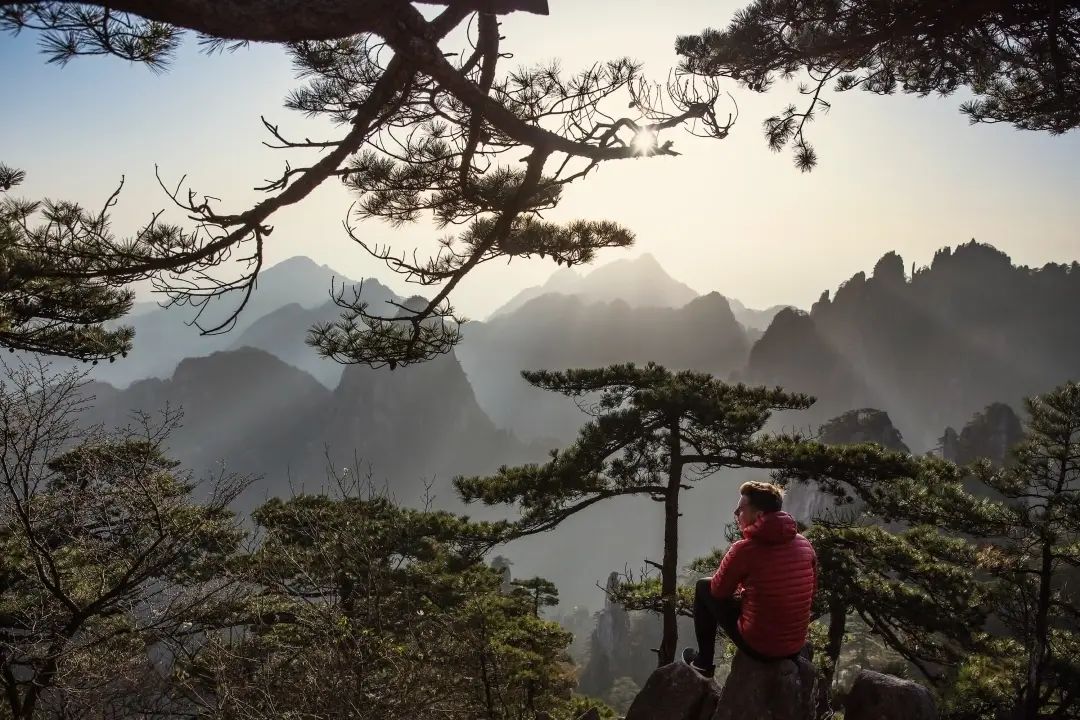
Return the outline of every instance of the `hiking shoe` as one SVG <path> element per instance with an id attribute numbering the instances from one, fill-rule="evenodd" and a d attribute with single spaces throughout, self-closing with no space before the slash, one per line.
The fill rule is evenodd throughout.
<path id="1" fill-rule="evenodd" d="M 682 654 L 682 661 L 686 664 L 699 675 L 706 679 L 712 679 L 715 671 L 715 665 L 711 665 L 703 667 L 695 663 L 698 657 L 698 651 L 690 647 L 686 647 Z"/>

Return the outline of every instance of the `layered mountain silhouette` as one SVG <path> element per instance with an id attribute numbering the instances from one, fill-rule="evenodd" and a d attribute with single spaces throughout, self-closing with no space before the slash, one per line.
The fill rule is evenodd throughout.
<path id="1" fill-rule="evenodd" d="M 252 492 L 256 495 L 287 493 L 290 472 L 301 480 L 320 468 L 322 439 L 309 433 L 324 415 L 333 395 L 311 376 L 262 351 L 248 348 L 182 360 L 170 379 L 142 379 L 123 390 L 98 381 L 87 388 L 96 397 L 90 419 L 112 427 L 130 423 L 135 413 L 143 412 L 155 418 L 166 408 L 183 410 L 182 427 L 169 438 L 169 453 L 197 475 L 207 477 L 221 470 L 261 476 Z"/>
<path id="2" fill-rule="evenodd" d="M 915 449 L 933 448 L 944 426 L 960 426 L 976 412 L 998 400 L 1018 408 L 1022 397 L 1043 392 L 1080 375 L 1080 327 L 1069 315 L 1080 302 L 1080 264 L 1050 264 L 1038 269 L 1013 265 L 1009 257 L 991 246 L 973 242 L 937 252 L 931 264 L 906 277 L 903 260 L 893 252 L 881 258 L 870 277 L 861 272 L 842 285 L 831 299 L 827 291 L 808 313 L 781 311 L 751 352 L 745 380 L 780 385 L 815 395 L 820 399 L 811 416 L 821 421 L 852 408 L 871 407 L 886 410 Z"/>
<path id="3" fill-rule="evenodd" d="M 567 267 L 555 272 L 544 285 L 525 289 L 493 313 L 492 318 L 511 313 L 533 300 L 544 295 L 559 294 L 579 297 L 586 302 L 603 302 L 620 299 L 633 308 L 652 307 L 680 307 L 699 295 L 692 288 L 670 277 L 652 254 L 644 254 L 636 258 L 618 260 L 599 267 L 583 275 Z"/>
<path id="4" fill-rule="evenodd" d="M 133 327 L 136 333 L 134 347 L 126 358 L 118 358 L 115 363 L 102 363 L 94 367 L 91 374 L 94 379 L 122 387 L 142 378 L 169 378 L 184 358 L 205 356 L 235 346 L 237 339 L 248 327 L 268 314 L 292 303 L 309 310 L 328 304 L 332 287 L 353 286 L 355 282 L 325 265 L 319 265 L 307 257 L 297 256 L 284 261 L 261 272 L 251 297 L 229 332 L 203 336 L 193 323 L 197 310 L 189 306 L 174 306 L 163 308 L 152 302 L 138 302 L 130 314 L 117 323 Z M 242 300 L 238 292 L 227 296 L 207 308 L 200 322 L 208 328 L 226 318 Z M 300 333 L 299 342 L 303 342 L 304 332 Z"/>
<path id="5" fill-rule="evenodd" d="M 306 342 L 308 328 L 317 323 L 332 322 L 340 316 L 341 308 L 330 299 L 320 305 L 308 307 L 296 302 L 289 303 L 262 316 L 233 338 L 229 347 L 233 349 L 247 347 L 262 349 L 288 363 L 307 372 L 329 388 L 335 387 L 341 379 L 343 366 L 319 356 Z M 385 304 L 389 301 L 404 302 L 402 298 L 376 280 L 368 279 L 358 286 L 361 300 L 367 302 L 372 312 L 387 312 L 386 308 L 397 311 Z"/>
<path id="6" fill-rule="evenodd" d="M 1013 437 L 1016 423 L 997 422 L 1008 413 L 989 410 L 994 401 L 1019 409 L 1020 399 L 1080 376 L 1080 329 L 1069 314 L 1080 300 L 1080 264 L 1017 268 L 1005 254 L 989 246 L 972 243 L 938 253 L 931 264 L 907 276 L 901 257 L 887 253 L 869 275 L 857 273 L 833 294 L 826 292 L 809 312 L 777 307 L 746 321 L 746 309 L 717 293 L 700 296 L 668 276 L 650 257 L 615 263 L 583 276 L 560 270 L 543 287 L 526 291 L 486 321 L 467 324 L 456 354 L 393 371 L 341 366 L 320 358 L 303 342 L 310 324 L 338 316 L 327 295 L 335 271 L 300 258 L 267 270 L 237 330 L 209 341 L 184 325 L 184 311 L 144 309 L 131 320 L 139 332 L 132 358 L 100 369 L 94 418 L 110 425 L 125 422 L 134 409 L 154 413 L 167 403 L 185 409 L 185 426 L 172 438 L 173 454 L 199 474 L 220 466 L 263 476 L 243 501 L 249 507 L 267 496 L 324 485 L 326 462 L 339 469 L 359 460 L 402 501 L 419 502 L 430 482 L 438 507 L 456 507 L 447 483 L 453 475 L 491 472 L 500 465 L 543 460 L 546 451 L 571 441 L 587 416 L 569 399 L 529 387 L 520 377 L 521 369 L 585 367 L 646 361 L 814 394 L 820 399 L 812 410 L 777 422 L 812 429 L 852 409 L 873 408 L 885 412 L 916 453 L 939 446 L 944 427 L 961 427 L 986 407 L 988 435 Z M 661 530 L 659 511 L 652 503 L 614 502 L 571 519 L 557 532 L 513 544 L 507 551 L 520 573 L 550 576 L 570 603 L 596 598 L 594 582 L 656 554 Z M 719 541 L 714 519 L 727 516 L 743 476 L 729 472 L 702 485 L 686 508 L 686 557 L 704 553 Z M 946 433 L 950 454 L 978 445 L 972 432 Z M 371 303 L 400 297 L 370 279 L 362 288 Z M 759 340 L 752 322 L 771 321 Z"/>
<path id="7" fill-rule="evenodd" d="M 418 503 L 430 489 L 444 505 L 450 500 L 449 481 L 453 475 L 493 472 L 499 465 L 540 459 L 543 450 L 527 447 L 507 432 L 498 430 L 477 404 L 456 357 L 448 355 L 431 362 L 394 371 L 347 367 L 337 388 L 329 390 L 310 375 L 261 350 L 247 347 L 182 361 L 171 378 L 142 380 L 122 390 L 103 383 L 92 383 L 87 390 L 97 398 L 87 420 L 115 426 L 128 424 L 136 412 L 155 414 L 167 407 L 183 409 L 183 426 L 170 437 L 170 453 L 197 474 L 206 475 L 224 469 L 259 477 L 244 504 L 250 507 L 266 497 L 326 486 L 328 467 L 370 469 L 374 483 L 403 502 Z"/>
<path id="8" fill-rule="evenodd" d="M 748 330 L 748 334 L 752 336 L 755 340 L 759 338 L 763 332 L 780 312 L 786 309 L 793 309 L 793 306 L 780 304 L 763 309 L 755 309 L 747 307 L 737 299 L 728 297 L 728 301 L 732 311 L 737 320 Z"/>
<path id="9" fill-rule="evenodd" d="M 580 297 L 585 303 L 622 301 L 632 308 L 658 307 L 679 308 L 698 296 L 697 292 L 668 274 L 652 254 L 646 253 L 636 258 L 618 260 L 586 273 L 579 273 L 569 268 L 558 269 L 543 285 L 526 288 L 491 314 L 490 320 L 512 313 L 536 298 L 546 295 L 564 295 Z M 748 308 L 736 299 L 727 298 L 737 320 L 748 329 L 764 330 L 779 311 L 787 306 L 777 305 L 761 310 Z"/>
<path id="10" fill-rule="evenodd" d="M 624 301 L 590 302 L 581 296 L 549 294 L 532 299 L 518 309 L 485 322 L 466 324 L 458 354 L 481 403 L 497 424 L 527 439 L 549 438 L 560 443 L 572 440 L 579 426 L 587 419 L 574 403 L 564 397 L 530 387 L 519 376 L 522 369 L 562 369 L 580 367 L 598 367 L 615 363 L 656 361 L 670 368 L 702 370 L 724 377 L 745 365 L 750 346 L 744 327 L 735 319 L 727 300 L 716 292 L 695 299 L 679 308 L 656 307 L 634 308 Z"/>

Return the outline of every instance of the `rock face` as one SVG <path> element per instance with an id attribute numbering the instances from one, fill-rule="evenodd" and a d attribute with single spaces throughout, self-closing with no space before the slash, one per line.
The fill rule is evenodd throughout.
<path id="1" fill-rule="evenodd" d="M 992 247 L 974 242 L 936 253 L 930 267 L 918 269 L 905 279 L 903 259 L 892 253 L 882 258 L 870 277 L 860 272 L 841 285 L 832 298 L 825 294 L 801 319 L 790 311 L 781 312 L 752 351 L 746 379 L 753 384 L 779 385 L 818 397 L 813 409 L 798 415 L 799 426 L 813 425 L 852 407 L 874 407 L 887 411 L 917 452 L 936 446 L 940 428 L 960 425 L 975 412 L 998 400 L 1020 408 L 1020 398 L 1043 392 L 1074 376 L 1080 364 L 1080 325 L 1058 321 L 1061 307 L 1074 306 L 1080 297 L 1080 264 L 1050 264 L 1038 269 L 1014 265 L 1008 256 Z M 1015 362 L 1022 347 L 1023 363 Z"/>
<path id="2" fill-rule="evenodd" d="M 919 684 L 891 676 L 861 669 L 845 702 L 845 720 L 937 720 L 938 716 L 935 703 L 929 691 Z"/>
<path id="3" fill-rule="evenodd" d="M 747 717 L 762 720 L 812 720 L 814 713 L 814 692 L 816 673 L 814 666 L 807 660 L 801 657 L 796 661 L 785 660 L 777 662 L 761 663 L 738 652 L 733 660 L 731 671 L 719 696 L 711 720 L 742 720 Z"/>
<path id="4" fill-rule="evenodd" d="M 659 668 L 652 674 L 629 708 L 624 720 L 700 720 L 710 718 L 708 714 L 703 715 L 702 710 L 708 700 L 715 700 L 715 684 L 702 678 L 685 664 L 677 662 Z"/>
<path id="5" fill-rule="evenodd" d="M 809 661 L 801 658 L 797 662 L 787 661 L 760 663 L 739 653 L 733 661 L 731 671 L 722 690 L 713 682 L 704 680 L 683 663 L 675 663 L 656 669 L 627 712 L 626 720 L 741 720 L 751 718 L 755 720 L 811 720 L 813 716 L 815 669 Z"/>

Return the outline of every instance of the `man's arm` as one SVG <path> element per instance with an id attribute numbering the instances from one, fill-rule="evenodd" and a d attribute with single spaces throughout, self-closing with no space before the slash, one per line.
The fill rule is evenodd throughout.
<path id="1" fill-rule="evenodd" d="M 740 583 L 746 578 L 748 569 L 746 565 L 746 555 L 744 551 L 745 541 L 739 541 L 732 544 L 724 556 L 718 569 L 711 578 L 710 590 L 713 597 L 720 599 L 732 597 Z"/>

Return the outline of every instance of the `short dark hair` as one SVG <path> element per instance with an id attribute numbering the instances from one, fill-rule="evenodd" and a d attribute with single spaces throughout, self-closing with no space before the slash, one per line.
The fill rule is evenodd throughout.
<path id="1" fill-rule="evenodd" d="M 749 504 L 761 512 L 776 512 L 782 510 L 783 492 L 781 488 L 771 483 L 756 481 L 742 483 L 739 494 L 745 495 L 748 499 Z"/>

